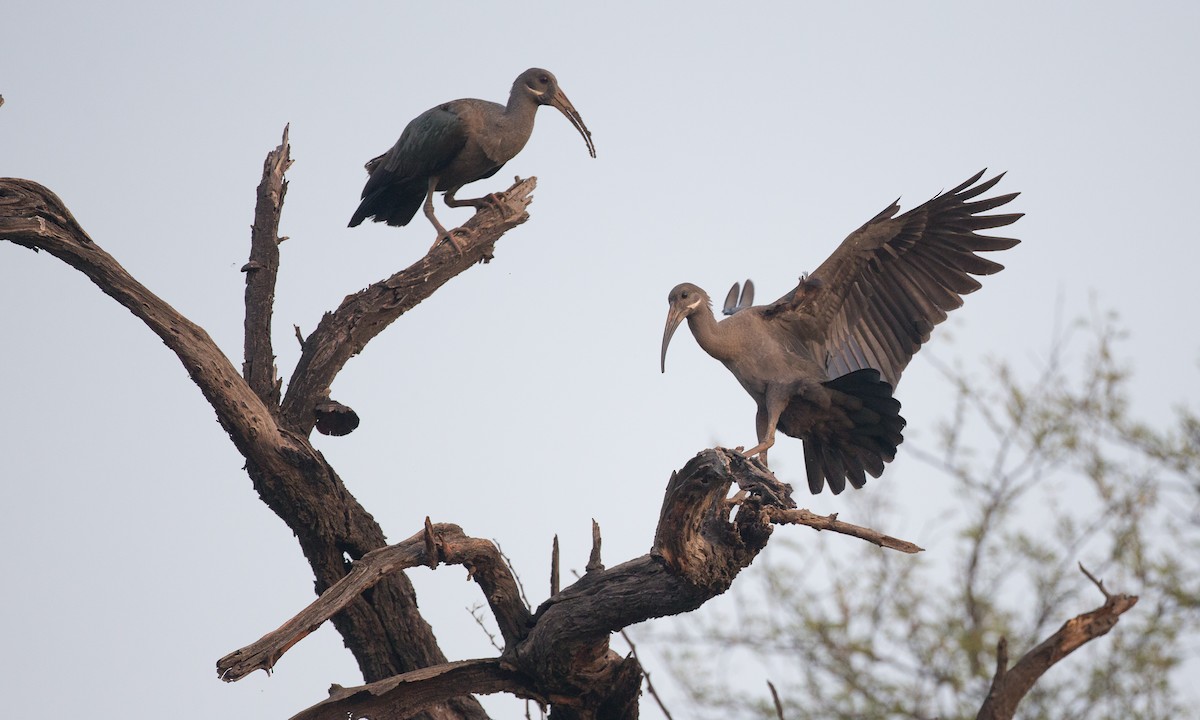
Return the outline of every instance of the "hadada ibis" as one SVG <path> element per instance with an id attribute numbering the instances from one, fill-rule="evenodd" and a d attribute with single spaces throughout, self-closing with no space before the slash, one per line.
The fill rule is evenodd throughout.
<path id="1" fill-rule="evenodd" d="M 766 460 L 777 430 L 802 440 L 809 488 L 816 495 L 826 483 L 836 495 L 849 483 L 857 489 L 866 484 L 866 473 L 878 478 L 897 451 L 905 424 L 893 392 L 902 372 L 938 323 L 963 302 L 961 296 L 982 287 L 972 275 L 991 275 L 1004 267 L 976 253 L 1006 250 L 1020 241 L 975 232 L 1013 224 L 1022 214 L 981 214 L 1009 203 L 1018 193 L 974 200 L 997 184 L 1003 174 L 981 183 L 982 171 L 960 185 L 899 216 L 896 202 L 849 235 L 829 258 L 788 293 L 771 304 L 750 307 L 754 287 L 748 282 L 739 300 L 736 283 L 725 303 L 727 318 L 717 323 L 706 291 L 688 282 L 671 289 L 661 352 L 662 371 L 670 338 L 685 317 L 697 342 L 708 354 L 724 363 L 757 404 L 756 425 L 758 444 L 744 453 Z"/>
<path id="2" fill-rule="evenodd" d="M 536 111 L 541 105 L 552 105 L 563 113 L 584 138 L 591 156 L 596 157 L 590 132 L 550 71 L 531 67 L 515 79 L 507 105 L 476 99 L 461 99 L 444 103 L 421 114 L 409 123 L 396 143 L 388 152 L 369 161 L 366 166 L 370 176 L 363 189 L 360 204 L 349 222 L 351 228 L 369 218 L 395 226 L 407 225 L 423 202 L 425 214 L 437 230 L 439 239 L 448 238 L 459 247 L 434 215 L 432 202 L 434 191 L 445 191 L 445 203 L 451 207 L 472 206 L 478 209 L 486 205 L 491 198 L 455 199 L 455 193 L 465 184 L 493 176 L 526 145 L 533 129 Z"/>

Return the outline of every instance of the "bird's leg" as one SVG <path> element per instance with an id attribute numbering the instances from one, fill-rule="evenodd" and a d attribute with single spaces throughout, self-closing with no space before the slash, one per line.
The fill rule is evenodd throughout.
<path id="1" fill-rule="evenodd" d="M 439 233 L 434 243 L 430 248 L 431 252 L 443 239 L 448 240 L 455 248 L 460 256 L 463 254 L 464 248 L 456 241 L 452 232 L 448 232 L 435 217 L 433 209 L 433 198 L 439 178 L 435 176 L 430 178 L 424 206 L 424 213 Z"/>
<path id="2" fill-rule="evenodd" d="M 756 415 L 756 428 L 759 444 L 749 450 L 743 451 L 743 455 L 750 457 L 758 455 L 765 467 L 768 465 L 767 456 L 767 451 L 774 445 L 776 428 L 778 420 L 786 406 L 787 398 L 781 393 L 768 387 L 766 402 L 759 405 L 758 411 Z"/>

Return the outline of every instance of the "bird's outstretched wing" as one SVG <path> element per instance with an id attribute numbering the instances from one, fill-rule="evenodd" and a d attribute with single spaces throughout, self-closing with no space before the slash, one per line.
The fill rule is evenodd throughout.
<path id="1" fill-rule="evenodd" d="M 763 313 L 790 342 L 801 345 L 819 362 L 824 364 L 830 379 L 865 367 L 879 370 L 884 380 L 895 386 L 904 368 L 947 312 L 963 304 L 961 296 L 982 287 L 972 275 L 990 275 L 1004 267 L 975 253 L 1002 250 L 1015 246 L 1020 240 L 976 234 L 982 230 L 1009 225 L 1021 217 L 1021 213 L 986 215 L 979 214 L 1008 204 L 1019 192 L 971 201 L 997 184 L 1003 174 L 978 184 L 983 170 L 960 185 L 897 217 L 899 206 L 895 202 L 850 235 L 822 265 L 785 296 L 763 308 Z"/>

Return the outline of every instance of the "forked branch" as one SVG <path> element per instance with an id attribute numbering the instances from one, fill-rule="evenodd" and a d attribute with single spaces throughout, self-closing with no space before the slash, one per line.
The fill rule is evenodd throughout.
<path id="1" fill-rule="evenodd" d="M 1134 606 L 1138 600 L 1137 596 L 1110 593 L 1080 564 L 1080 569 L 1095 583 L 1106 598 L 1101 607 L 1070 619 L 1055 633 L 1023 656 L 1011 669 L 1007 668 L 1007 641 L 1002 637 L 998 644 L 996 671 L 988 694 L 977 716 L 977 720 L 1010 720 L 1014 715 L 1017 705 L 1044 673 L 1053 665 L 1086 643 L 1106 634 L 1116 625 L 1120 616 Z"/>
<path id="2" fill-rule="evenodd" d="M 400 316 L 431 295 L 448 281 L 477 263 L 491 261 L 495 244 L 505 232 L 525 222 L 529 217 L 526 209 L 531 202 L 537 178 L 518 179 L 506 192 L 494 194 L 496 201 L 476 213 L 461 229 L 466 238 L 461 254 L 448 242 L 439 243 L 413 265 L 352 295 L 347 296 L 335 311 L 325 314 L 315 330 L 304 340 L 302 353 L 290 381 L 282 405 L 282 414 L 286 423 L 305 435 L 315 426 L 314 405 L 326 397 L 336 375 L 351 357 L 362 351 L 366 344 Z"/>
<path id="3" fill-rule="evenodd" d="M 390 574 L 420 566 L 436 567 L 439 563 L 464 565 L 483 590 L 507 646 L 526 636 L 531 617 L 520 598 L 516 583 L 494 544 L 488 541 L 467 537 L 458 526 L 449 524 L 427 524 L 426 529 L 400 543 L 372 551 L 355 563 L 348 574 L 297 615 L 258 641 L 221 658 L 217 664 L 218 675 L 225 681 L 236 681 L 258 669 L 269 671 L 286 651 Z"/>

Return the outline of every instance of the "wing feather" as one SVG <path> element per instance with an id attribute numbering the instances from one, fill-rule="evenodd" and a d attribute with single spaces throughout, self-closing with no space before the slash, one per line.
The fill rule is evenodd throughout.
<path id="1" fill-rule="evenodd" d="M 389 185 L 420 180 L 436 175 L 450 163 L 466 143 L 467 133 L 454 101 L 432 108 L 413 119 L 405 128 L 397 142 L 387 153 L 372 160 L 367 165 L 370 176 L 363 190 L 362 197 L 366 197 L 377 189 Z"/>
<path id="2" fill-rule="evenodd" d="M 808 349 L 832 377 L 868 367 L 879 370 L 883 379 L 894 386 L 908 363 L 949 311 L 962 305 L 962 297 L 982 287 L 975 276 L 992 275 L 1004 266 L 975 253 L 1006 250 L 1020 243 L 1018 239 L 981 235 L 977 231 L 1007 226 L 1023 216 L 1019 213 L 981 215 L 1010 203 L 1019 193 L 1010 193 L 975 200 L 998 184 L 1003 174 L 981 182 L 983 170 L 951 190 L 899 216 L 899 204 L 893 203 L 847 237 L 827 260 L 788 294 L 764 308 L 763 317 L 771 321 L 781 337 Z"/>

